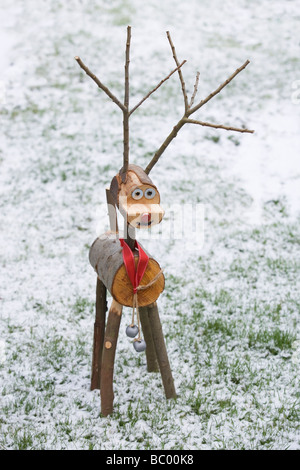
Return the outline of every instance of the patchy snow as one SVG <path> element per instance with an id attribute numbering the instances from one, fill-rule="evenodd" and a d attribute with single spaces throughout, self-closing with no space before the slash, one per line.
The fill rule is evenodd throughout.
<path id="1" fill-rule="evenodd" d="M 292 97 L 299 78 L 299 13 L 295 2 L 237 1 L 134 1 L 14 1 L 2 0 L 0 20 L 0 82 L 5 98 L 1 100 L 0 175 L 0 373 L 1 395 L 0 446 L 5 448 L 88 449 L 237 449 L 300 448 L 300 437 L 297 431 L 299 359 L 299 297 L 300 103 Z M 108 228 L 104 189 L 121 166 L 122 144 L 122 117 L 117 107 L 82 73 L 74 59 L 76 54 L 118 95 L 123 93 L 124 48 L 127 23 L 132 25 L 131 100 L 133 105 L 175 67 L 164 32 L 169 29 L 180 59 L 188 59 L 183 68 L 188 93 L 192 94 L 196 71 L 201 71 L 198 96 L 203 99 L 248 58 L 251 65 L 194 117 L 208 121 L 256 129 L 254 136 L 185 125 L 151 174 L 161 193 L 162 205 L 199 203 L 204 209 L 204 243 L 201 234 L 196 251 L 184 240 L 140 239 L 165 269 L 166 288 L 158 302 L 178 397 L 176 401 L 165 401 L 160 376 L 145 373 L 145 357 L 136 355 L 127 337 L 120 332 L 116 362 L 115 387 L 116 414 L 104 420 L 99 417 L 99 393 L 89 391 L 94 303 L 95 276 L 88 262 L 88 248 L 97 235 Z M 183 101 L 176 74 L 131 117 L 131 159 L 143 167 L 182 114 Z M 122 333 L 130 319 L 130 309 L 124 309 L 121 328 Z M 161 229 L 168 230 L 168 213 Z"/>
<path id="2" fill-rule="evenodd" d="M 299 134 L 300 130 L 300 120 L 297 105 L 291 102 L 286 104 L 284 108 L 277 113 L 272 109 L 267 109 L 255 116 L 255 123 L 257 138 L 248 139 L 247 146 L 240 159 L 235 161 L 232 169 L 241 178 L 243 186 L 253 199 L 253 203 L 248 215 L 253 217 L 252 222 L 262 222 L 262 204 L 282 197 L 287 202 L 289 213 L 294 217 L 299 216 L 300 186 L 299 188 L 300 166 L 299 162 L 300 148 Z M 260 145 L 264 140 L 264 146 Z"/>

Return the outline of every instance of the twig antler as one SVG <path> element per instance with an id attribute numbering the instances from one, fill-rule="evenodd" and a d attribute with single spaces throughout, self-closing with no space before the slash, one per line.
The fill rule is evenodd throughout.
<path id="1" fill-rule="evenodd" d="M 187 123 L 196 124 L 203 126 L 228 130 L 245 133 L 254 133 L 254 130 L 249 130 L 245 128 L 240 128 L 215 124 L 191 119 L 189 117 L 208 102 L 235 78 L 249 63 L 249 59 L 239 68 L 213 92 L 209 94 L 206 98 L 200 101 L 197 105 L 193 106 L 194 101 L 198 90 L 199 76 L 199 72 L 197 72 L 193 93 L 189 105 L 185 85 L 182 72 L 179 68 L 178 72 L 184 100 L 185 111 L 183 116 L 174 127 L 163 143 L 159 148 L 144 171 L 148 174 L 171 142 L 177 135 L 178 131 Z M 175 62 L 178 66 L 179 63 L 174 45 L 169 32 L 167 30 L 167 35 L 172 51 Z"/>
<path id="2" fill-rule="evenodd" d="M 112 101 L 116 103 L 120 108 L 123 112 L 125 109 L 125 107 L 102 82 L 98 79 L 96 75 L 92 73 L 89 69 L 82 61 L 79 56 L 75 56 L 75 60 L 77 61 L 79 65 L 85 72 L 98 86 L 101 89 L 110 97 Z"/>
<path id="3" fill-rule="evenodd" d="M 123 165 L 123 167 L 120 172 L 121 177 L 123 182 L 125 182 L 129 163 L 129 73 L 130 53 L 131 33 L 131 29 L 130 25 L 127 29 L 126 54 L 125 55 L 126 59 L 125 64 L 125 87 L 124 106 L 125 108 L 123 112 L 123 117 L 124 139 Z"/>
<path id="4" fill-rule="evenodd" d="M 190 102 L 189 108 L 191 108 L 194 102 L 194 100 L 198 90 L 198 86 L 200 74 L 200 72 L 197 72 L 196 77 L 194 88 L 194 89 Z"/>
<path id="5" fill-rule="evenodd" d="M 186 92 L 185 84 L 181 70 L 178 71 L 178 72 L 181 84 L 185 107 L 185 112 L 187 112 L 189 107 L 188 104 L 188 100 Z M 176 53 L 175 48 L 171 39 L 171 37 L 169 31 L 167 31 L 167 36 L 173 53 L 173 57 L 177 66 L 179 65 L 179 62 Z"/>
<path id="6" fill-rule="evenodd" d="M 194 102 L 198 89 L 200 72 L 197 72 L 193 93 L 189 103 L 187 95 L 181 67 L 185 64 L 186 60 L 180 63 L 177 57 L 176 50 L 168 30 L 167 35 L 176 65 L 176 68 L 173 70 L 155 87 L 149 92 L 130 110 L 129 107 L 129 72 L 130 56 L 131 34 L 131 27 L 127 26 L 127 35 L 125 57 L 125 85 L 124 104 L 102 83 L 96 75 L 91 72 L 78 56 L 74 58 L 89 77 L 94 81 L 123 112 L 123 142 L 124 146 L 123 153 L 123 166 L 120 173 L 123 182 L 125 182 L 129 163 L 129 118 L 142 104 L 146 100 L 166 81 L 177 71 L 179 76 L 184 102 L 184 115 L 173 128 L 171 132 L 156 152 L 144 172 L 149 173 L 167 147 L 176 136 L 178 132 L 186 123 L 195 124 L 208 127 L 229 130 L 244 133 L 252 133 L 255 131 L 242 128 L 215 124 L 197 120 L 190 119 L 190 116 L 203 106 L 222 90 L 226 86 L 249 64 L 248 60 L 215 90 L 194 106 Z"/>
<path id="7" fill-rule="evenodd" d="M 160 81 L 158 85 L 145 95 L 143 99 L 138 102 L 130 111 L 129 106 L 129 73 L 130 55 L 131 33 L 131 27 L 127 26 L 127 35 L 125 57 L 125 86 L 124 103 L 121 102 L 99 79 L 96 75 L 95 76 L 77 55 L 75 59 L 79 65 L 85 72 L 108 96 L 123 112 L 123 141 L 124 145 L 123 156 L 123 166 L 120 172 L 120 174 L 124 183 L 126 179 L 126 174 L 129 163 L 129 118 L 141 105 L 148 98 L 167 80 L 177 71 L 180 72 L 181 67 L 185 64 L 186 60 L 185 59 L 182 63 L 176 62 L 176 68 L 169 73 L 170 74 Z"/>

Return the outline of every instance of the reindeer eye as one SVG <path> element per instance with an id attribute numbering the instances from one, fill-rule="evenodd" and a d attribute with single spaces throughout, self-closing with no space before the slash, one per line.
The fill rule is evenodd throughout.
<path id="1" fill-rule="evenodd" d="M 136 200 L 138 200 L 142 198 L 143 197 L 143 193 L 142 189 L 138 188 L 136 188 L 131 194 L 132 198 Z"/>
<path id="2" fill-rule="evenodd" d="M 148 199 L 153 199 L 156 193 L 156 192 L 154 188 L 149 188 L 145 190 L 145 197 Z"/>

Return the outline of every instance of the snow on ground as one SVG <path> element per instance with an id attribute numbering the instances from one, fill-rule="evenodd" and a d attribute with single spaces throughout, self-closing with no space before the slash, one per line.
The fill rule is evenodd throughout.
<path id="1" fill-rule="evenodd" d="M 300 141 L 299 128 L 299 14 L 295 2 L 239 1 L 124 1 L 15 1 L 1 0 L 0 145 L 0 380 L 1 388 L 0 447 L 11 449 L 220 449 L 299 449 L 299 394 L 299 154 Z M 122 119 L 118 108 L 82 73 L 74 59 L 76 54 L 121 98 L 123 89 L 124 48 L 127 24 L 132 25 L 131 102 L 136 103 L 175 67 L 165 32 L 170 30 L 180 60 L 188 59 L 183 68 L 188 94 L 192 93 L 196 72 L 200 70 L 199 98 L 204 98 L 248 58 L 251 64 L 195 117 L 212 122 L 255 129 L 254 136 L 192 126 L 183 129 L 150 174 L 161 193 L 162 205 L 198 203 L 204 208 L 204 244 L 200 233 L 194 250 L 186 240 L 144 240 L 145 245 L 165 269 L 166 288 L 158 303 L 179 399 L 165 402 L 160 377 L 146 373 L 144 356 L 137 356 L 124 334 L 120 333 L 115 373 L 115 414 L 108 419 L 99 418 L 99 394 L 89 390 L 94 304 L 95 276 L 88 262 L 88 248 L 96 236 L 107 228 L 104 189 L 121 166 L 122 144 Z M 131 117 L 131 161 L 144 167 L 181 115 L 184 103 L 176 74 Z M 129 320 L 131 311 L 124 309 L 121 333 Z M 166 231 L 172 217 L 168 214 L 160 227 Z"/>

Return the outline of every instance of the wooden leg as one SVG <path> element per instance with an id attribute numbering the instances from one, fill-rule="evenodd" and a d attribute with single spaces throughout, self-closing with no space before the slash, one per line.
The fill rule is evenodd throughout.
<path id="1" fill-rule="evenodd" d="M 116 348 L 122 312 L 122 305 L 113 300 L 109 311 L 104 340 L 104 344 L 102 356 L 101 375 L 101 386 L 100 390 L 101 398 L 101 411 L 103 417 L 107 416 L 113 412 L 113 401 L 114 397 L 113 388 L 113 382 L 114 364 Z"/>
<path id="2" fill-rule="evenodd" d="M 146 352 L 147 368 L 148 372 L 159 372 L 159 367 L 157 361 L 156 353 L 153 341 L 151 326 L 149 321 L 148 310 L 148 306 L 139 308 L 140 318 L 143 334 L 146 344 Z"/>
<path id="3" fill-rule="evenodd" d="M 155 302 L 148 306 L 148 313 L 150 325 L 151 325 L 153 341 L 160 370 L 165 393 L 167 399 L 172 398 L 176 398 L 176 393 L 172 374 L 169 362 L 166 348 L 157 306 L 156 302 Z"/>
<path id="4" fill-rule="evenodd" d="M 91 390 L 100 389 L 100 382 L 101 364 L 104 337 L 106 314 L 107 309 L 106 292 L 107 294 L 106 288 L 99 278 L 97 278 L 96 297 L 96 310 L 94 328 L 93 355 L 92 362 L 91 385 Z"/>

